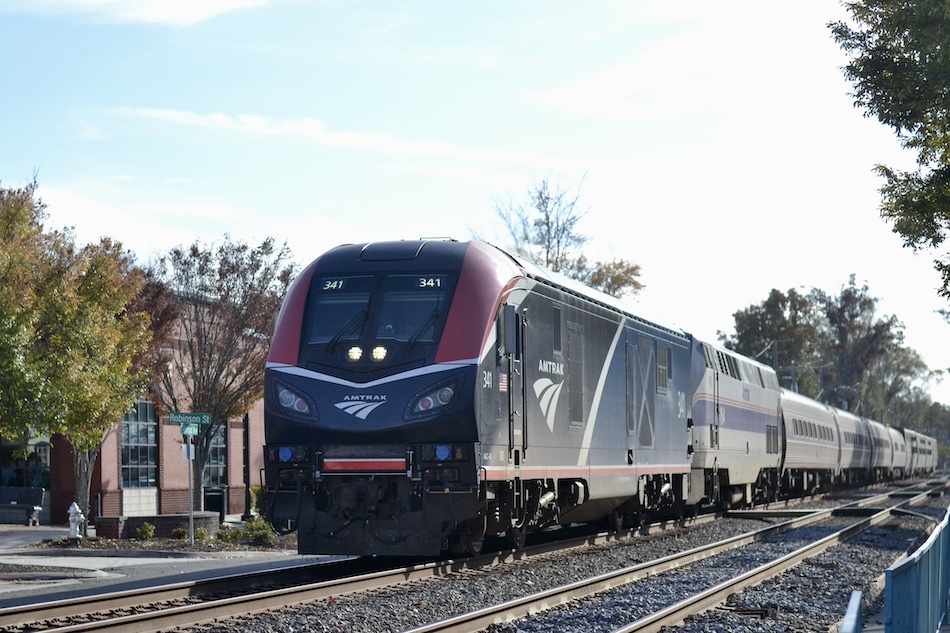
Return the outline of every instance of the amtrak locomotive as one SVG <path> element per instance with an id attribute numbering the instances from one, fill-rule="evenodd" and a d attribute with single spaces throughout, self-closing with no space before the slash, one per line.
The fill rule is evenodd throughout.
<path id="1" fill-rule="evenodd" d="M 279 314 L 265 377 L 265 512 L 276 529 L 297 530 L 299 553 L 366 555 L 436 555 L 444 551 L 479 552 L 486 536 L 504 535 L 513 547 L 521 546 L 528 532 L 558 525 L 603 521 L 613 528 L 660 513 L 678 513 L 702 505 L 739 506 L 846 485 L 933 472 L 937 455 L 935 440 L 914 431 L 893 429 L 781 389 L 773 369 L 680 331 L 637 316 L 617 300 L 482 242 L 424 240 L 345 245 L 331 250 L 310 264 L 292 284 Z"/>

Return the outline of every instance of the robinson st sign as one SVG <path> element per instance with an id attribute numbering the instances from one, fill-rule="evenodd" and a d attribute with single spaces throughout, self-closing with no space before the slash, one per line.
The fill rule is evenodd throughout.
<path id="1" fill-rule="evenodd" d="M 206 426 L 211 424 L 210 413 L 192 413 L 170 412 L 168 418 L 169 422 L 179 424 L 182 435 L 190 436 L 194 436 L 198 434 L 198 427 L 203 425 Z"/>

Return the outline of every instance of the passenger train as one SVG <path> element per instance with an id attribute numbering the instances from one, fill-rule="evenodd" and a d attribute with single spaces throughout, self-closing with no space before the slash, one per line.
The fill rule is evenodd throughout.
<path id="1" fill-rule="evenodd" d="M 505 536 L 513 547 L 523 546 L 527 533 L 559 525 L 600 522 L 614 529 L 661 514 L 681 515 L 702 506 L 739 507 L 856 484 L 925 475 L 936 469 L 937 450 L 934 439 L 908 429 L 895 429 L 782 389 L 772 368 L 674 328 L 643 318 L 619 301 L 481 241 L 421 240 L 345 245 L 330 250 L 304 269 L 290 288 L 278 316 L 265 376 L 265 515 L 277 529 L 297 531 L 299 553 L 433 556 L 445 552 L 479 552 L 486 536 Z"/>

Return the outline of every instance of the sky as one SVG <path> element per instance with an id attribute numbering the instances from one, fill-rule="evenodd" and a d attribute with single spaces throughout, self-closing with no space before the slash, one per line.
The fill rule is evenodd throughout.
<path id="1" fill-rule="evenodd" d="M 880 318 L 896 315 L 904 325 L 905 341 L 933 369 L 950 368 L 949 326 L 935 311 L 949 306 L 936 293 L 935 253 L 913 253 L 880 217 L 877 164 L 913 170 L 915 156 L 903 150 L 893 132 L 855 107 L 841 68 L 849 61 L 831 37 L 827 23 L 847 17 L 836 1 L 666 0 L 489 0 L 478 2 L 351 0 L 4 0 L 0 5 L 0 187 L 35 181 L 48 210 L 47 229 L 71 227 L 82 244 L 110 236 L 148 263 L 177 245 L 220 243 L 225 235 L 253 245 L 270 236 L 287 246 L 302 266 L 336 244 L 425 237 L 483 238 L 502 246 L 508 241 L 494 206 L 509 199 L 524 200 L 529 187 L 543 179 L 578 191 L 588 258 L 638 263 L 644 288 L 631 307 L 645 316 L 715 342 L 718 332 L 734 333 L 734 312 L 765 301 L 771 289 L 838 293 L 852 275 L 877 299 Z M 950 405 L 950 379 L 929 386 L 933 399 Z"/>

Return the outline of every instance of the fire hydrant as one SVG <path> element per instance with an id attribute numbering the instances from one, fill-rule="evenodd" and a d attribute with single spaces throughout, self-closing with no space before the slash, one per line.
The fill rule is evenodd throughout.
<path id="1" fill-rule="evenodd" d="M 68 538 L 77 540 L 83 538 L 80 529 L 85 518 L 77 503 L 73 502 L 68 510 L 68 520 L 70 527 L 69 535 Z"/>

